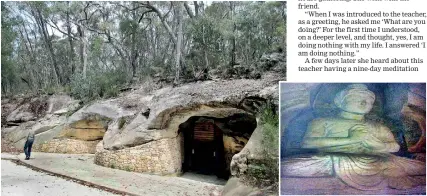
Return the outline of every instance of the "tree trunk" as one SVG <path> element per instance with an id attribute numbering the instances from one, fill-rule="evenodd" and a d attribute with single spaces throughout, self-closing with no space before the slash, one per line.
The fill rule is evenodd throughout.
<path id="1" fill-rule="evenodd" d="M 188 2 L 184 2 L 184 6 L 190 18 L 194 18 L 194 15 L 189 5 L 188 6 Z"/>
<path id="2" fill-rule="evenodd" d="M 204 56 L 205 66 L 205 70 L 208 71 L 209 67 L 209 63 L 207 50 L 208 50 L 205 37 L 205 27 L 203 24 L 202 29 L 202 34 L 203 50 Z"/>
<path id="3" fill-rule="evenodd" d="M 27 41 L 28 42 L 30 47 L 31 52 L 32 54 L 34 50 L 32 44 L 31 45 L 31 40 L 30 40 L 28 32 L 26 28 L 26 26 L 24 23 L 22 27 L 25 33 L 25 37 Z"/>
<path id="4" fill-rule="evenodd" d="M 157 34 L 155 28 L 155 27 L 151 22 L 150 33 L 151 41 L 148 43 L 151 43 L 152 53 L 152 59 L 155 60 L 157 56 L 157 36 L 156 36 Z"/>
<path id="5" fill-rule="evenodd" d="M 44 81 L 45 83 L 44 79 L 47 77 L 43 77 L 43 68 L 34 68 L 33 66 L 34 73 L 36 74 L 35 79 L 36 83 L 37 81 L 37 86 L 38 88 L 42 88 Z M 33 53 L 33 59 L 34 59 L 33 63 L 37 65 L 41 65 L 37 63 L 39 62 L 38 61 L 36 57 L 36 50 L 37 46 L 38 45 L 34 44 Z M 34 40 L 37 40 L 36 30 L 34 30 L 31 31 L 33 38 L 34 36 Z M 34 25 L 34 28 L 36 29 L 37 27 L 37 25 Z M 25 32 L 26 32 L 28 36 L 29 38 L 29 36 L 26 30 Z M 28 37 L 27 39 L 29 39 Z"/>
<path id="6" fill-rule="evenodd" d="M 182 7 L 181 2 L 177 2 L 177 13 L 176 11 L 177 17 L 177 21 L 178 25 L 177 34 L 176 53 L 175 64 L 175 78 L 174 83 L 177 84 L 179 83 L 180 73 L 181 65 L 180 67 L 181 55 L 181 47 L 183 39 L 183 32 L 182 28 L 183 26 L 182 15 L 182 11 L 181 13 Z"/>
<path id="7" fill-rule="evenodd" d="M 203 23 L 202 25 L 202 37 L 203 51 L 205 67 L 205 73 L 207 73 L 209 69 L 208 49 L 208 47 L 206 41 L 205 25 Z M 200 6 L 197 1 L 194 1 L 195 8 L 196 12 L 196 17 L 200 15 L 199 10 L 200 12 L 200 7 L 202 13 L 200 14 L 204 14 L 204 3 L 202 2 L 201 1 Z"/>
<path id="8" fill-rule="evenodd" d="M 21 75 L 22 80 L 28 85 L 30 91 L 31 90 L 35 90 L 35 88 L 33 88 L 33 84 L 32 86 L 34 80 L 32 72 L 30 67 L 26 67 L 26 65 L 28 64 L 24 63 L 23 66 L 26 71 L 28 75 L 28 79 L 24 79 Z M 19 32 L 23 41 L 24 46 L 25 44 L 25 48 L 27 51 L 28 57 L 29 55 L 29 61 L 34 62 L 33 55 L 32 56 L 32 51 L 27 44 L 27 41 L 29 44 L 31 48 L 31 44 L 29 39 L 26 40 L 23 32 L 20 28 L 19 31 Z M 27 60 L 28 60 L 27 58 L 23 58 L 24 61 Z M 28 39 L 28 34 L 27 37 Z M 25 26 L 24 27 L 25 29 Z"/>
<path id="9" fill-rule="evenodd" d="M 1 86 L 2 94 L 5 96 L 7 96 L 7 91 L 6 82 L 8 81 L 4 80 L 1 82 Z"/>
<path id="10" fill-rule="evenodd" d="M 47 29 L 46 24 L 40 10 L 36 7 L 35 9 L 37 13 L 35 13 L 32 11 L 34 16 L 35 16 L 40 31 L 43 36 L 45 44 L 49 52 L 52 62 L 53 67 L 55 72 L 55 76 L 58 80 L 61 85 L 64 85 L 64 82 L 61 76 L 54 52 L 53 46 L 50 38 L 49 37 Z"/>
<path id="11" fill-rule="evenodd" d="M 79 33 L 80 41 L 80 61 L 82 66 L 83 64 L 82 71 L 83 77 L 86 78 L 87 70 L 87 42 L 85 34 L 85 30 L 83 29 L 82 25 L 79 25 L 77 29 Z"/>
<path id="12" fill-rule="evenodd" d="M 131 49 L 131 59 L 132 77 L 131 82 L 135 82 L 137 78 L 137 73 L 138 60 L 139 54 L 137 44 L 137 28 L 133 27 L 132 30 L 131 38 L 132 42 Z M 137 18 L 135 11 L 132 12 L 133 18 Z"/>
<path id="13" fill-rule="evenodd" d="M 83 77 L 86 78 L 87 74 L 87 69 L 88 65 L 87 60 L 87 46 L 88 44 L 86 36 L 83 36 L 82 39 L 83 48 L 82 46 L 83 62 Z"/>
<path id="14" fill-rule="evenodd" d="M 132 37 L 132 44 L 131 59 L 132 75 L 132 80 L 133 82 L 136 78 L 137 72 L 136 74 L 137 65 L 138 53 L 136 45 L 137 40 L 136 39 L 136 31 L 134 31 Z"/>
<path id="15" fill-rule="evenodd" d="M 158 9 L 154 6 L 153 6 L 148 3 L 146 4 L 157 14 L 163 25 L 164 26 L 171 37 L 174 44 L 176 44 L 177 40 L 177 38 L 171 27 L 169 25 L 166 20 L 166 17 L 162 15 L 162 14 L 159 9 Z M 181 2 L 177 2 L 177 5 L 180 5 Z"/>
<path id="16" fill-rule="evenodd" d="M 199 15 L 199 6 L 197 1 L 194 1 L 195 15 L 195 17 L 198 17 Z"/>
<path id="17" fill-rule="evenodd" d="M 74 74 L 76 70 L 75 58 L 74 47 L 73 39 L 71 34 L 72 34 L 71 28 L 70 15 L 70 3 L 68 0 L 67 5 L 66 19 L 67 33 L 70 49 L 70 62 L 72 74 Z"/>
<path id="18" fill-rule="evenodd" d="M 231 2 L 230 0 L 229 5 L 230 3 L 230 8 L 231 14 L 230 14 L 232 22 L 233 22 L 233 31 L 231 40 L 232 48 L 230 55 L 231 57 L 230 66 L 233 67 L 236 63 L 236 37 L 235 39 L 236 25 L 234 19 L 234 6 L 235 8 L 234 2 Z"/>

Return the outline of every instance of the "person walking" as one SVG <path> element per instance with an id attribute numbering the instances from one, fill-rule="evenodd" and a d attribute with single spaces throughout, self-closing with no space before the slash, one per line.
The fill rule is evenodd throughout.
<path id="1" fill-rule="evenodd" d="M 35 135 L 34 131 L 30 131 L 27 136 L 27 138 L 26 142 L 24 146 L 24 151 L 26 156 L 25 160 L 29 160 L 30 158 L 32 145 L 33 145 L 35 137 Z"/>

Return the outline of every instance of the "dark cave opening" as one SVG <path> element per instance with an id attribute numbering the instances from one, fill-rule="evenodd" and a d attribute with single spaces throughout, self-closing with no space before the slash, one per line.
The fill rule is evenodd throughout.
<path id="1" fill-rule="evenodd" d="M 214 175 L 222 179 L 228 179 L 230 175 L 230 165 L 232 156 L 241 151 L 246 144 L 257 125 L 256 120 L 254 116 L 246 113 L 237 113 L 224 118 L 218 118 L 203 116 L 193 116 L 179 126 L 179 131 L 183 133 L 184 147 L 182 169 L 183 173 L 190 172 L 206 175 Z"/>

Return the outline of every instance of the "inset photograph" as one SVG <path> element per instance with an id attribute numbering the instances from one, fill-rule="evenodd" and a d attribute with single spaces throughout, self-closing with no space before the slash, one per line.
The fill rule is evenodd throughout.
<path id="1" fill-rule="evenodd" d="M 1 1 L 1 196 L 20 195 L 43 196 L 74 195 L 104 196 L 109 195 L 159 195 L 196 196 L 279 195 L 279 81 L 286 80 L 286 29 L 287 1 L 55 1 Z"/>
<path id="2" fill-rule="evenodd" d="M 426 83 L 280 83 L 280 122 L 281 140 L 280 189 L 281 195 L 310 194 L 379 194 L 383 195 L 402 194 L 426 194 L 426 165 L 425 152 L 426 140 L 425 134 L 426 124 Z"/>

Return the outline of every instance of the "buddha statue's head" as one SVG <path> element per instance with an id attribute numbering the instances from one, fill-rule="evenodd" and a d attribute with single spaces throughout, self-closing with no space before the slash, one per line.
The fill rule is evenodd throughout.
<path id="1" fill-rule="evenodd" d="M 351 84 L 346 88 L 339 92 L 336 96 L 334 100 L 336 106 L 342 110 L 346 112 L 358 114 L 366 114 L 370 112 L 373 106 L 375 99 L 375 94 L 367 88 L 367 86 L 363 84 Z"/>

